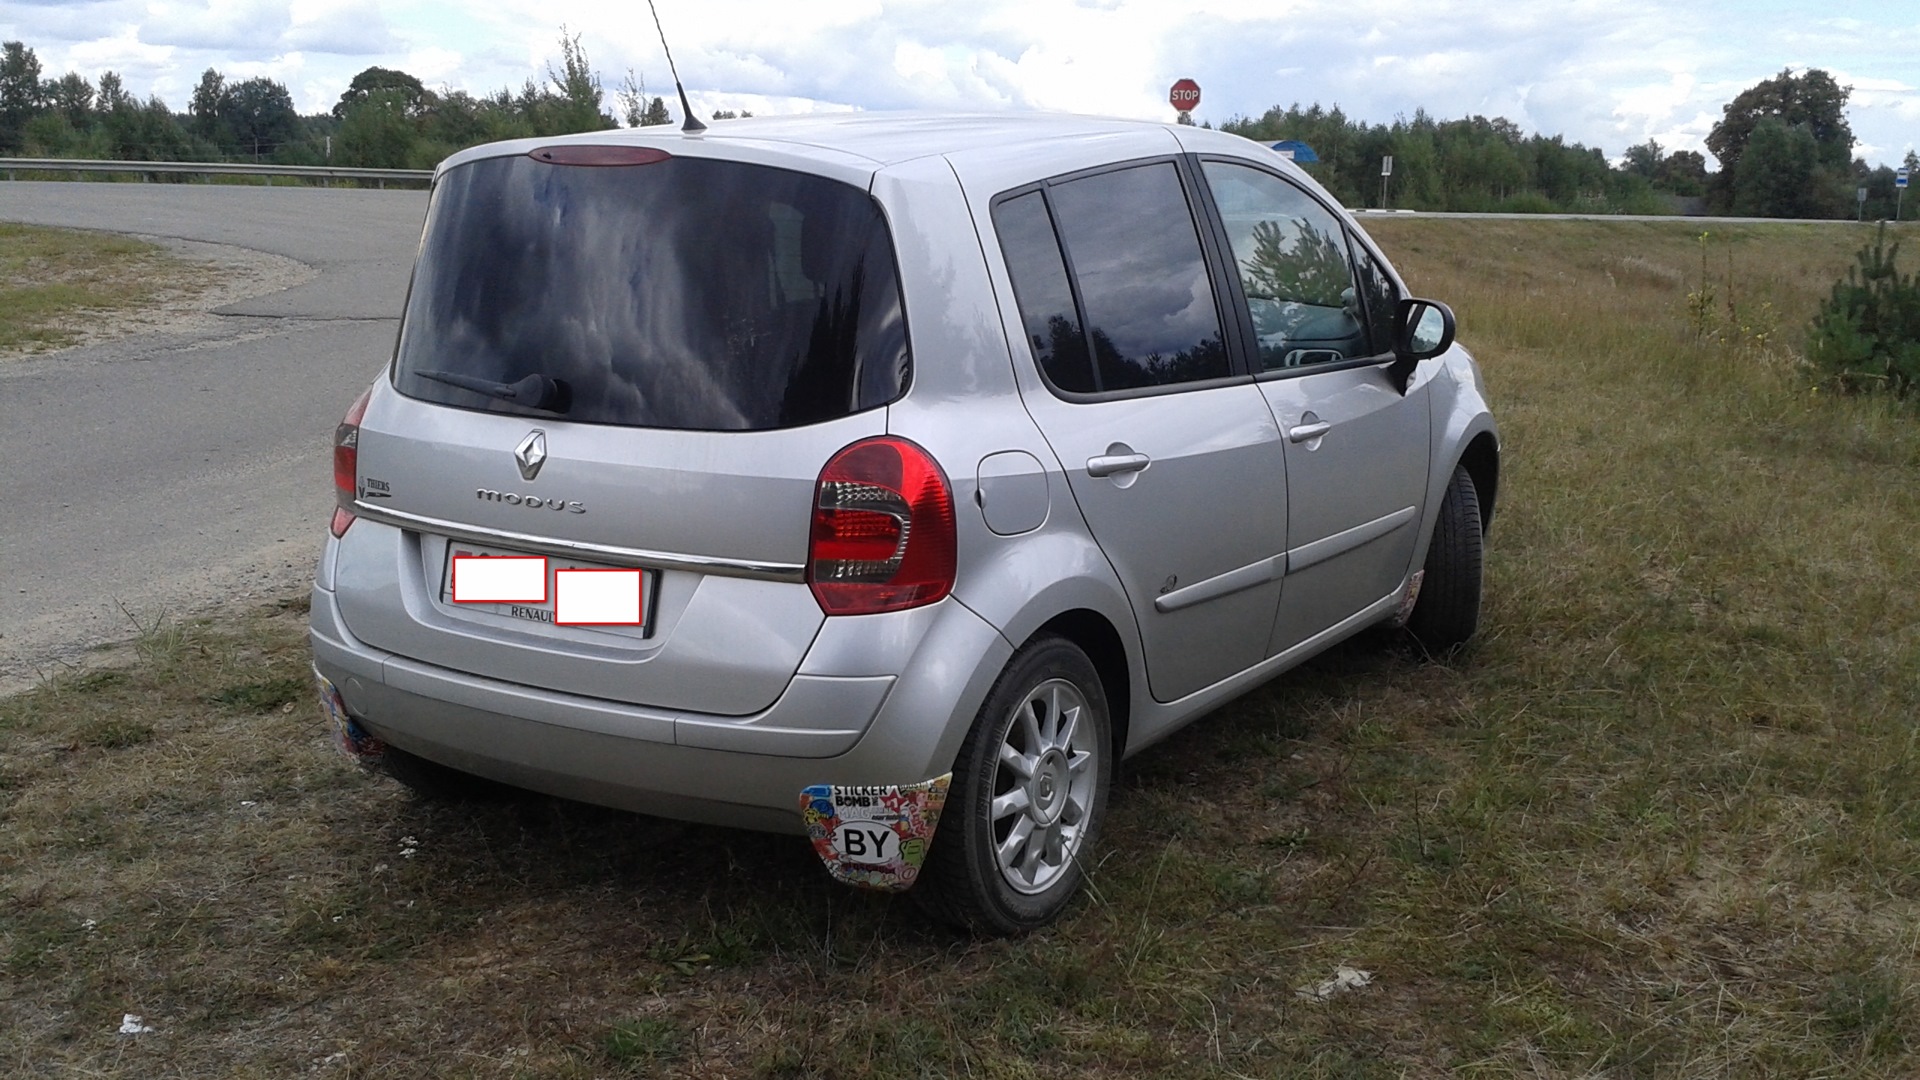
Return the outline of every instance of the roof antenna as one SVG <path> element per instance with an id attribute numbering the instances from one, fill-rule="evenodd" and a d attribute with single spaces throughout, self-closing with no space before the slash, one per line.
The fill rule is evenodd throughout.
<path id="1" fill-rule="evenodd" d="M 673 75 L 678 95 L 682 104 L 684 120 L 682 128 L 684 133 L 697 133 L 707 130 L 707 125 L 695 117 L 679 78 L 653 0 L 647 0 L 665 52 L 669 61 L 670 71 Z"/>

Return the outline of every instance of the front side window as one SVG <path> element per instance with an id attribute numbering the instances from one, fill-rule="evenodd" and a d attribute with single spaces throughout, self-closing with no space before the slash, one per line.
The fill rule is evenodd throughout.
<path id="1" fill-rule="evenodd" d="M 683 157 L 619 166 L 569 166 L 519 156 L 483 159 L 447 171 L 438 182 L 405 315 L 395 369 L 395 386 L 407 396 L 458 407 L 607 424 L 693 430 L 766 430 L 822 422 L 886 404 L 904 392 L 910 372 L 906 329 L 890 231 L 876 203 L 860 188 L 818 176 L 741 162 Z"/>
<path id="2" fill-rule="evenodd" d="M 1202 167 L 1228 233 L 1233 256 L 1253 320 L 1261 370 L 1270 371 L 1321 365 L 1375 354 L 1350 259 L 1345 231 L 1334 215 L 1294 185 L 1256 168 L 1209 160 Z"/>
<path id="3" fill-rule="evenodd" d="M 1352 239 L 1351 245 L 1359 271 L 1359 277 L 1371 335 L 1372 353 L 1376 355 L 1394 351 L 1394 324 L 1399 298 L 1398 290 L 1384 269 L 1357 239 Z"/>
<path id="4" fill-rule="evenodd" d="M 1214 290 L 1177 167 L 1170 161 L 1100 173 L 1049 186 L 1045 193 L 1078 290 L 1091 366 L 1089 380 L 1095 390 L 1108 392 L 1173 385 L 1231 375 Z"/>

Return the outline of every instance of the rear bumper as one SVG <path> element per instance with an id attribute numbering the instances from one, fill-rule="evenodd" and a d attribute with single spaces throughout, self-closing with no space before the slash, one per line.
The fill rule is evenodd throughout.
<path id="1" fill-rule="evenodd" d="M 798 796 L 813 784 L 880 785 L 916 782 L 948 772 L 969 723 L 1013 649 L 995 630 L 956 600 L 858 626 L 845 635 L 826 634 L 775 704 L 753 716 L 729 717 L 640 707 L 503 682 L 399 657 L 360 642 L 345 628 L 332 591 L 316 586 L 312 596 L 311 637 L 316 669 L 336 686 L 350 714 L 379 739 L 419 756 L 519 787 L 670 818 L 783 832 L 804 833 Z M 904 661 L 886 675 L 850 659 L 849 639 L 875 638 Z"/>

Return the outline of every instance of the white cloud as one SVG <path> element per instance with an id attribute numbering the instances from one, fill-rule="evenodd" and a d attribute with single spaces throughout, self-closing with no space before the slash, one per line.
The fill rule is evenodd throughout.
<path id="1" fill-rule="evenodd" d="M 1821 66 L 1855 88 L 1850 117 L 1863 145 L 1902 153 L 1920 116 L 1920 19 L 1900 4 L 1850 6 L 1837 17 L 1829 0 L 1779 0 L 1759 19 L 1739 0 L 1557 0 L 1515 4 L 1436 0 L 1413 11 L 1401 0 L 1072 0 L 848 0 L 830 5 L 777 0 L 661 0 L 660 15 L 697 108 L 785 112 L 820 107 L 1060 110 L 1167 119 L 1166 88 L 1176 77 L 1193 76 L 1204 88 L 1199 118 L 1219 121 L 1297 102 L 1340 106 L 1351 118 L 1384 123 L 1422 108 L 1439 120 L 1481 113 L 1617 154 L 1651 136 L 1671 148 L 1696 148 L 1733 94 L 1788 67 Z M 611 92 L 630 66 L 659 94 L 673 83 L 646 7 L 577 0 L 105 0 L 65 4 L 16 0 L 0 8 L 0 35 L 34 45 L 49 69 L 122 70 L 134 92 L 161 91 L 175 107 L 208 65 L 236 78 L 262 73 L 295 87 L 301 109 L 328 108 L 355 73 L 372 63 L 408 71 L 428 82 L 483 93 L 545 77 L 563 23 L 578 35 Z"/>
<path id="2" fill-rule="evenodd" d="M 434 46 L 413 48 L 405 56 L 399 67 L 422 80 L 423 84 L 433 86 L 446 82 L 460 73 L 465 60 L 464 54 L 453 50 Z"/>
<path id="3" fill-rule="evenodd" d="M 140 39 L 151 44 L 203 50 L 217 50 L 248 58 L 277 53 L 281 38 L 292 23 L 285 0 L 159 0 L 148 5 L 140 30 Z"/>
<path id="4" fill-rule="evenodd" d="M 380 7 L 369 0 L 355 0 L 345 4 L 327 0 L 295 0 L 290 9 L 291 25 L 284 36 L 286 44 L 305 51 L 361 56 L 395 52 L 399 44 L 388 26 Z"/>
<path id="5" fill-rule="evenodd" d="M 168 68 L 176 50 L 170 46 L 153 45 L 140 41 L 135 26 L 125 25 L 112 36 L 77 42 L 67 49 L 59 67 L 63 70 L 78 70 L 92 78 L 107 70 L 119 72 L 126 79 L 140 81 Z M 50 71 L 56 65 L 46 64 Z"/>
<path id="6" fill-rule="evenodd" d="M 854 111 L 854 106 L 811 99 L 767 95 L 719 92 L 704 92 L 694 99 L 694 107 L 697 112 L 709 117 L 720 110 L 738 114 L 744 112 L 759 116 L 844 112 Z M 668 86 L 657 95 L 667 100 L 672 116 L 679 117 L 680 109 L 672 87 Z M 649 97 L 655 96 L 654 88 L 649 87 Z"/>
<path id="7" fill-rule="evenodd" d="M 288 85 L 297 84 L 306 70 L 308 58 L 305 54 L 296 51 L 258 60 L 251 60 L 234 63 L 220 68 L 229 85 L 239 81 L 257 78 L 266 78 Z M 312 111 L 305 103 L 296 101 L 296 107 Z"/>

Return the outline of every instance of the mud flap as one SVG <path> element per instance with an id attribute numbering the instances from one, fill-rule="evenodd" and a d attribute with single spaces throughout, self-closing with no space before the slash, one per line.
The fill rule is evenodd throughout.
<path id="1" fill-rule="evenodd" d="M 1425 572 L 1424 568 L 1414 572 L 1411 576 L 1406 592 L 1388 625 L 1397 628 L 1404 628 L 1415 608 Z"/>
<path id="2" fill-rule="evenodd" d="M 330 680 L 314 668 L 314 674 L 322 708 L 327 720 L 336 749 L 356 763 L 369 768 L 376 765 L 385 754 L 387 748 L 384 742 L 364 729 L 348 713 L 340 694 Z"/>
<path id="3" fill-rule="evenodd" d="M 808 787 L 800 794 L 800 804 L 808 835 L 832 877 L 844 884 L 881 891 L 902 892 L 913 885 L 923 864 L 947 796 L 952 773 L 923 782 L 904 786 L 842 786 L 821 784 Z"/>

